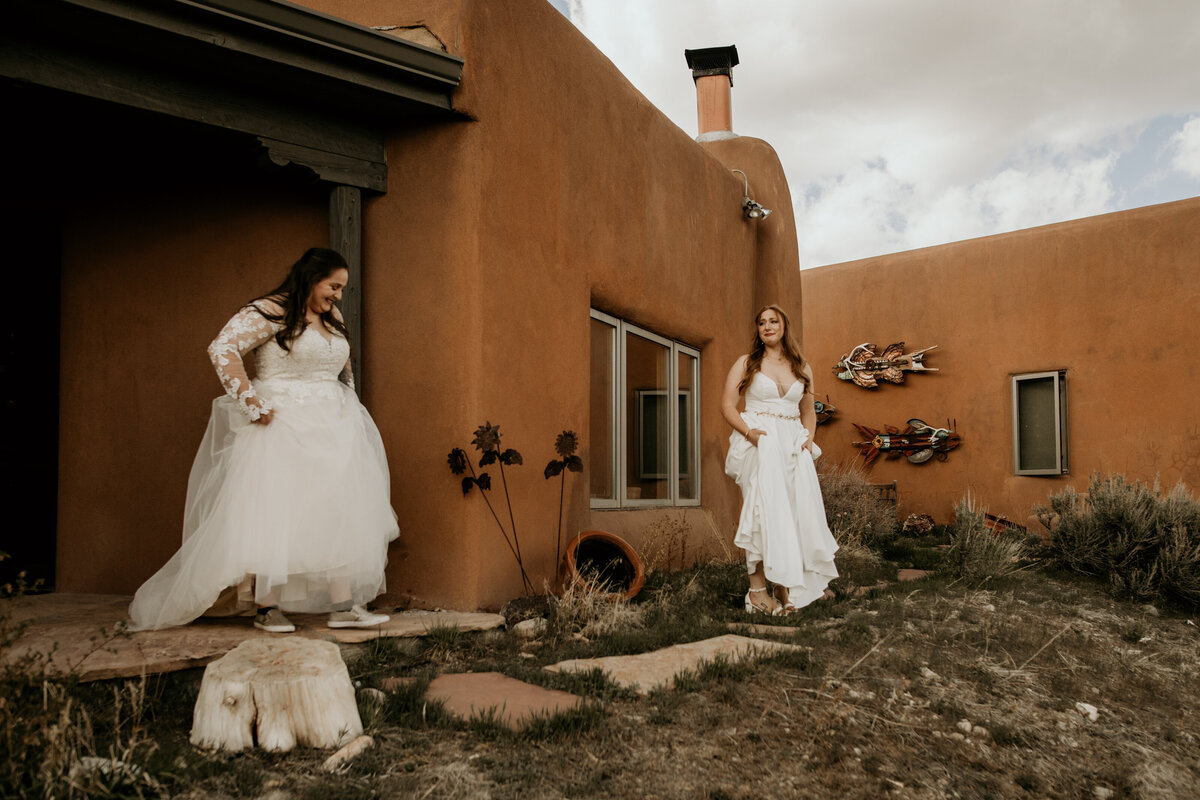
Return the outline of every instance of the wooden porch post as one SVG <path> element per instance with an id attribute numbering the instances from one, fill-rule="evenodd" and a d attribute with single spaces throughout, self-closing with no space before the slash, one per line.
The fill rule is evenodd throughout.
<path id="1" fill-rule="evenodd" d="M 365 378 L 361 355 L 363 351 L 362 322 L 362 195 L 359 187 L 340 184 L 335 184 L 330 193 L 329 233 L 330 247 L 340 253 L 348 264 L 349 282 L 343 293 L 341 308 L 352 345 L 352 365 L 357 393 L 362 396 Z"/>

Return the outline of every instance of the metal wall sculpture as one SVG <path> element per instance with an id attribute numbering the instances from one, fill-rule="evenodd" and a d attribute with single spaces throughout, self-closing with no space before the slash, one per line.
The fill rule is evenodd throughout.
<path id="1" fill-rule="evenodd" d="M 904 355 L 905 342 L 901 341 L 889 345 L 877 356 L 875 345 L 871 343 L 863 343 L 853 348 L 849 354 L 845 354 L 833 369 L 838 378 L 852 382 L 864 388 L 875 388 L 880 380 L 903 385 L 906 371 L 920 372 L 925 371 L 939 371 L 923 364 L 924 354 L 937 347 L 936 345 Z"/>
<path id="2" fill-rule="evenodd" d="M 837 413 L 838 409 L 830 403 L 828 394 L 825 401 L 814 401 L 814 409 L 816 413 L 816 422 L 818 426 L 827 422 Z"/>
<path id="3" fill-rule="evenodd" d="M 885 426 L 885 432 L 852 423 L 856 429 L 867 440 L 853 444 L 865 458 L 864 466 L 869 466 L 882 451 L 887 459 L 894 459 L 904 455 L 913 464 L 925 463 L 935 456 L 941 461 L 946 461 L 948 452 L 961 444 L 961 437 L 952 429 L 954 425 L 948 422 L 948 428 L 934 428 L 919 419 L 909 419 L 906 429 L 902 431 L 892 426 Z"/>

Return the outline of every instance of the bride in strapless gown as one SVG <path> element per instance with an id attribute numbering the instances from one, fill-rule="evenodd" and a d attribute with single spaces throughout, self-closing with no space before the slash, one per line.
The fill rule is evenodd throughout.
<path id="1" fill-rule="evenodd" d="M 787 317 L 778 307 L 768 306 L 756 317 L 758 330 L 752 352 L 738 360 L 728 377 L 722 410 L 733 429 L 725 465 L 726 473 L 737 482 L 744 499 L 734 543 L 745 550 L 752 587 L 746 598 L 747 609 L 774 613 L 804 606 L 821 597 L 830 581 L 838 575 L 833 559 L 838 546 L 828 526 L 814 460 L 822 452 L 810 438 L 816 424 L 812 396 L 812 373 L 787 333 Z M 765 594 L 766 580 L 777 585 L 777 606 Z M 737 412 L 738 400 L 744 398 L 744 411 Z"/>
<path id="2" fill-rule="evenodd" d="M 208 349 L 228 394 L 213 401 L 209 423 L 189 476 L 181 549 L 139 589 L 130 608 L 133 631 L 183 625 L 204 614 L 227 587 L 238 587 L 238 598 L 247 609 L 255 604 L 294 612 L 335 612 L 329 624 L 334 627 L 362 627 L 388 619 L 361 609 L 384 590 L 388 543 L 399 535 L 391 503 L 388 467 L 379 431 L 357 397 L 349 369 L 350 346 L 344 334 L 321 323 L 309 324 L 283 348 L 275 336 L 284 326 L 281 303 L 269 297 L 245 306 L 226 326 Z M 257 374 L 252 383 L 243 366 L 242 357 L 252 352 Z M 325 314 L 341 318 L 331 305 L 340 290 L 325 303 Z M 281 616 L 283 627 L 256 626 L 279 633 L 292 628 Z"/>

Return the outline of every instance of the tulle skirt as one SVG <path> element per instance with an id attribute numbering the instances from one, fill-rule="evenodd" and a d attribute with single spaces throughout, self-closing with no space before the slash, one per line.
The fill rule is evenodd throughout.
<path id="1" fill-rule="evenodd" d="M 240 585 L 242 603 L 269 601 L 287 611 L 314 613 L 329 611 L 336 602 L 366 603 L 384 590 L 388 543 L 399 535 L 389 498 L 390 486 L 386 457 L 378 430 L 353 391 L 341 384 L 326 385 L 319 394 L 298 400 L 260 385 L 259 393 L 271 400 L 276 412 L 270 425 L 251 424 L 228 396 L 214 400 L 210 420 L 189 477 L 182 548 L 138 590 L 130 608 L 133 629 L 154 629 L 186 624 L 207 612 L 226 588 Z"/>
<path id="2" fill-rule="evenodd" d="M 743 495 L 743 504 L 734 543 L 746 551 L 748 571 L 753 572 L 761 561 L 767 580 L 788 587 L 789 601 L 799 608 L 821 597 L 830 580 L 839 576 L 833 559 L 838 546 L 828 527 L 814 459 L 820 452 L 813 443 L 814 454 L 802 448 L 809 434 L 800 422 L 747 411 L 742 416 L 748 426 L 766 431 L 756 446 L 736 431 L 731 435 L 725 466 L 726 473 L 738 483 Z"/>

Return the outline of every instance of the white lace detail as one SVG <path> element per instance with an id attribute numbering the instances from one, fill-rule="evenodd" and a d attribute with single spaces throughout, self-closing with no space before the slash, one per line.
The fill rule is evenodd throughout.
<path id="1" fill-rule="evenodd" d="M 245 354 L 260 347 L 272 338 L 280 326 L 264 317 L 260 311 L 251 304 L 240 310 L 224 327 L 208 348 L 208 353 L 220 381 L 225 388 L 227 394 L 237 402 L 241 411 L 253 422 L 272 410 L 271 404 L 258 396 L 247 374 L 243 361 Z"/>
<path id="2" fill-rule="evenodd" d="M 311 399 L 331 399 L 341 396 L 345 386 L 355 388 L 349 359 L 350 347 L 346 339 L 335 333 L 329 340 L 311 326 L 290 343 L 290 350 L 282 349 L 273 337 L 282 326 L 267 319 L 253 306 L 247 306 L 231 319 L 209 347 L 209 354 L 218 375 L 228 394 L 237 401 L 242 412 L 252 421 L 273 410 L 278 402 L 302 403 Z M 252 350 L 256 371 L 256 381 L 252 384 L 248 377 L 243 359 Z"/>

